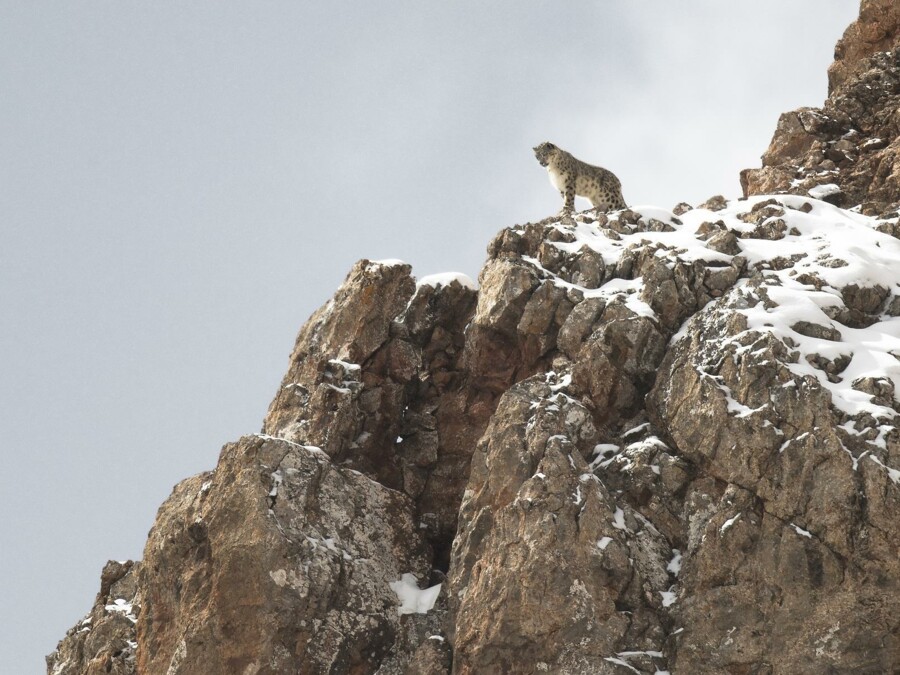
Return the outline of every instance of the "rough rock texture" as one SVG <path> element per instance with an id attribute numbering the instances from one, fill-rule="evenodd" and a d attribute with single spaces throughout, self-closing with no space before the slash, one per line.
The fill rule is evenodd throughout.
<path id="1" fill-rule="evenodd" d="M 141 563 L 108 561 L 102 572 L 100 589 L 91 612 L 69 630 L 55 652 L 47 657 L 48 674 L 57 675 L 95 675 L 110 673 L 114 675 L 133 675 L 136 671 L 136 641 L 135 626 L 140 610 L 140 603 L 137 579 Z"/>
<path id="2" fill-rule="evenodd" d="M 864 214 L 883 214 L 900 206 L 900 70 L 900 5 L 894 0 L 863 0 L 859 19 L 848 28 L 835 49 L 835 61 L 829 70 L 829 96 L 822 108 L 804 108 L 782 114 L 770 146 L 762 158 L 763 168 L 745 170 L 740 176 L 745 195 L 784 193 L 813 196 L 847 208 L 858 205 Z"/>
<path id="3" fill-rule="evenodd" d="M 664 537 L 623 502 L 622 506 L 587 465 L 599 435 L 589 410 L 564 393 L 566 385 L 550 375 L 547 382 L 538 375 L 514 386 L 504 397 L 477 451 L 461 513 L 460 529 L 451 563 L 451 603 L 455 609 L 454 673 L 521 672 L 525 663 L 549 672 L 615 673 L 618 668 L 606 657 L 636 647 L 648 652 L 658 651 L 665 638 L 658 614 L 670 580 L 665 568 L 671 550 Z"/>
<path id="4" fill-rule="evenodd" d="M 362 261 L 353 268 L 336 296 L 312 316 L 300 333 L 286 375 L 265 419 L 262 433 L 321 448 L 335 463 L 361 471 L 393 489 L 402 490 L 416 502 L 418 515 L 426 525 L 427 536 L 439 556 L 438 566 L 446 569 L 449 546 L 456 529 L 456 516 L 467 473 L 468 459 L 492 409 L 494 397 L 467 388 L 463 370 L 464 328 L 472 318 L 477 293 L 458 281 L 438 285 L 416 284 L 408 264 Z M 485 376 L 499 366 L 495 363 L 484 364 Z"/>
<path id="5" fill-rule="evenodd" d="M 147 542 L 141 577 L 143 604 L 138 629 L 138 666 L 141 673 L 268 673 L 367 672 L 374 671 L 391 650 L 402 628 L 390 582 L 409 572 L 427 582 L 431 572 L 429 552 L 416 522 L 412 500 L 354 471 L 333 464 L 322 450 L 268 437 L 248 437 L 224 448 L 215 473 L 182 481 L 162 508 Z"/>
<path id="6" fill-rule="evenodd" d="M 856 427 L 831 408 L 829 394 L 816 378 L 791 372 L 792 356 L 788 342 L 769 333 L 748 331 L 744 315 L 735 309 L 766 301 L 766 282 L 758 277 L 691 319 L 686 338 L 677 342 L 665 359 L 648 407 L 657 425 L 668 430 L 683 459 L 703 468 L 703 478 L 689 485 L 686 505 L 699 504 L 684 555 L 679 623 L 682 628 L 671 665 L 675 672 L 705 673 L 734 672 L 891 672 L 900 664 L 898 550 L 900 526 L 890 520 L 900 507 L 897 481 L 883 465 L 897 466 L 900 455 L 894 439 L 883 448 L 857 443 Z M 893 439 L 899 430 L 891 422 L 889 434 Z"/>
<path id="7" fill-rule="evenodd" d="M 838 47 L 830 97 L 823 110 L 785 115 L 761 167 L 742 176 L 750 193 L 778 192 L 731 202 L 717 195 L 701 205 L 557 218 L 503 229 L 491 242 L 477 288 L 461 274 L 415 280 L 408 265 L 393 261 L 357 263 L 337 293 L 303 327 L 261 431 L 224 447 L 215 470 L 183 481 L 161 507 L 140 563 L 111 563 L 104 569 L 98 601 L 48 658 L 48 673 L 135 673 L 174 675 L 308 673 L 403 675 L 465 673 L 752 674 L 887 673 L 900 671 L 900 261 L 899 173 L 894 171 L 900 72 L 897 28 L 894 4 L 868 0 Z"/>
<path id="8" fill-rule="evenodd" d="M 835 60 L 828 70 L 829 96 L 855 74 L 859 73 L 865 60 L 877 52 L 891 51 L 900 44 L 900 6 L 893 0 L 862 0 L 859 19 L 849 26 L 835 47 Z"/>

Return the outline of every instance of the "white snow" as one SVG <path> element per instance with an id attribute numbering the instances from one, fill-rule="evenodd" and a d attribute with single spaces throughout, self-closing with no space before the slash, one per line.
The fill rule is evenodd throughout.
<path id="1" fill-rule="evenodd" d="M 597 444 L 593 451 L 594 457 L 589 465 L 589 470 L 593 472 L 598 468 L 606 469 L 617 457 L 620 451 L 620 446 L 612 444 Z"/>
<path id="2" fill-rule="evenodd" d="M 300 444 L 283 437 L 272 436 L 267 434 L 256 433 L 252 436 L 265 440 L 269 440 L 281 442 L 306 451 L 312 454 L 320 456 L 322 458 L 328 458 L 328 455 L 320 447 Z"/>
<path id="3" fill-rule="evenodd" d="M 740 511 L 738 514 L 724 522 L 719 530 L 720 534 L 724 534 L 740 517 L 742 515 Z"/>
<path id="4" fill-rule="evenodd" d="M 270 474 L 273 484 L 268 496 L 272 497 L 276 497 L 278 493 L 278 490 L 283 481 L 283 477 L 280 471 L 276 471 Z"/>
<path id="5" fill-rule="evenodd" d="M 625 660 L 613 657 L 604 657 L 604 660 L 627 668 L 633 672 L 641 675 L 640 671 L 638 670 L 626 661 Z"/>
<path id="6" fill-rule="evenodd" d="M 583 498 L 580 485 L 576 485 L 576 492 L 572 494 L 574 504 L 579 506 L 583 500 Z"/>
<path id="7" fill-rule="evenodd" d="M 108 612 L 112 612 L 121 613 L 133 623 L 136 623 L 137 619 L 133 613 L 133 604 L 125 599 L 119 598 L 114 600 L 114 604 L 105 605 L 104 609 Z"/>
<path id="8" fill-rule="evenodd" d="M 800 535 L 808 538 L 812 538 L 812 534 L 808 531 L 800 527 L 793 523 L 791 523 L 791 527 Z"/>
<path id="9" fill-rule="evenodd" d="M 662 607 L 668 607 L 675 603 L 677 599 L 675 591 L 664 591 L 660 593 L 662 597 Z"/>
<path id="10" fill-rule="evenodd" d="M 622 433 L 622 437 L 625 438 L 629 436 L 650 428 L 650 422 L 645 422 L 634 427 Z"/>
<path id="11" fill-rule="evenodd" d="M 663 653 L 659 651 L 646 650 L 642 651 L 626 651 L 617 653 L 617 656 L 624 658 L 634 657 L 639 656 L 648 656 L 652 658 L 663 658 Z"/>
<path id="12" fill-rule="evenodd" d="M 357 371 L 361 370 L 361 365 L 334 358 L 336 359 L 329 359 L 328 363 L 340 366 L 346 370 L 351 371 Z"/>
<path id="13" fill-rule="evenodd" d="M 682 552 L 678 549 L 672 549 L 673 556 L 667 566 L 667 571 L 671 573 L 676 576 L 680 574 L 682 559 Z"/>
<path id="14" fill-rule="evenodd" d="M 417 287 L 425 286 L 429 286 L 436 289 L 442 286 L 449 286 L 455 281 L 465 288 L 473 290 L 477 290 L 477 286 L 473 280 L 466 274 L 458 272 L 447 272 L 424 276 L 417 283 Z"/>
<path id="15" fill-rule="evenodd" d="M 823 199 L 828 196 L 841 192 L 841 188 L 836 184 L 831 183 L 827 184 L 818 185 L 808 190 L 808 194 L 815 199 Z"/>
<path id="16" fill-rule="evenodd" d="M 641 651 L 625 651 L 617 653 L 615 657 L 605 657 L 603 660 L 623 666 L 639 674 L 642 673 L 629 663 L 626 659 L 633 658 L 647 657 L 659 659 L 665 657 L 661 651 L 649 650 Z M 654 675 L 659 675 L 664 673 L 667 675 L 668 671 L 661 671 L 657 670 Z"/>
<path id="17" fill-rule="evenodd" d="M 389 582 L 389 586 L 397 596 L 400 603 L 398 611 L 401 615 L 414 613 L 427 614 L 433 607 L 440 592 L 442 583 L 425 589 L 419 589 L 417 580 L 415 575 L 410 573 L 404 573 L 399 581 Z"/>
<path id="18" fill-rule="evenodd" d="M 586 246 L 597 252 L 608 266 L 616 264 L 628 249 L 637 246 L 656 247 L 655 256 L 669 264 L 699 260 L 727 266 L 734 258 L 710 249 L 696 233 L 703 223 L 721 223 L 721 228 L 744 236 L 736 241 L 750 273 L 756 269 L 759 291 L 742 278 L 731 292 L 747 299 L 741 311 L 747 322 L 747 330 L 731 339 L 737 346 L 734 355 L 760 348 L 746 345 L 747 337 L 771 335 L 785 343 L 793 356 L 784 365 L 796 379 L 783 384 L 799 392 L 798 383 L 811 376 L 830 394 L 833 407 L 846 418 L 858 418 L 853 431 L 877 448 L 886 449 L 886 437 L 900 417 L 891 407 L 875 402 L 871 395 L 853 387 L 863 378 L 888 379 L 894 386 L 894 403 L 900 407 L 900 317 L 882 316 L 868 328 L 853 328 L 831 319 L 825 310 L 832 314 L 844 307 L 842 289 L 854 284 L 861 288 L 879 287 L 888 293 L 885 305 L 900 294 L 900 240 L 875 229 L 885 222 L 808 197 L 794 195 L 760 196 L 731 202 L 722 210 L 693 209 L 676 218 L 670 212 L 650 207 L 632 207 L 645 223 L 650 217 L 670 225 L 673 231 L 620 233 L 614 238 L 592 223 L 563 221 L 552 225 L 572 241 L 544 242 L 570 254 Z M 613 279 L 595 289 L 583 288 L 556 276 L 531 257 L 525 260 L 558 287 L 577 289 L 585 298 L 596 297 L 623 302 L 640 316 L 654 315 L 641 298 L 643 279 Z M 771 403 L 752 408 L 737 400 L 721 378 L 711 372 L 706 374 L 724 395 L 731 415 L 761 419 L 760 424 L 770 424 Z M 793 330 L 800 321 L 834 330 L 835 340 L 810 337 Z M 755 223 L 742 220 L 757 204 L 774 199 L 769 222 Z M 844 370 L 831 378 L 811 362 L 833 361 L 840 357 L 850 361 Z M 754 238 L 752 232 L 763 225 L 784 230 L 781 240 Z M 900 467 L 888 466 L 883 458 L 870 457 L 884 467 L 892 481 L 900 484 Z M 594 457 L 590 470 L 608 467 L 613 457 Z M 617 448 L 600 445 L 594 455 L 613 453 Z M 686 337 L 689 323 L 685 323 L 672 341 Z M 823 195 L 836 187 L 820 186 L 814 194 Z M 855 466 L 861 457 L 849 453 Z M 789 448 L 791 440 L 786 438 L 781 450 Z M 767 216 L 764 210 L 756 220 Z"/>
<path id="19" fill-rule="evenodd" d="M 822 308 L 842 304 L 839 289 L 851 283 L 881 286 L 897 294 L 896 262 L 900 257 L 900 241 L 875 229 L 879 221 L 817 200 L 783 194 L 776 200 L 786 208 L 780 219 L 786 223 L 786 235 L 779 240 L 743 238 L 738 243 L 750 267 L 763 265 L 774 258 L 797 259 L 784 269 L 769 272 L 774 282 L 766 287 L 770 298 L 780 306 L 767 309 L 763 303 L 744 311 L 748 319 L 748 331 L 773 333 L 780 338 L 788 337 L 798 343 L 799 359 L 788 366 L 796 375 L 814 375 L 832 394 L 836 407 L 853 415 L 864 411 L 880 417 L 894 417 L 893 410 L 871 403 L 870 396 L 852 388 L 853 381 L 861 377 L 888 374 L 900 395 L 900 365 L 893 354 L 900 353 L 900 319 L 888 319 L 863 330 L 840 327 L 841 343 L 802 336 L 791 328 L 799 321 L 834 326 Z M 721 221 L 727 229 L 747 234 L 757 227 L 738 218 L 770 196 L 760 196 L 732 203 L 719 212 L 696 208 L 682 215 L 680 226 L 671 213 L 656 208 L 634 207 L 644 220 L 652 218 L 671 224 L 674 232 L 639 232 L 619 235 L 619 239 L 609 239 L 600 228 L 588 223 L 560 224 L 553 226 L 573 237 L 573 242 L 552 242 L 553 246 L 567 252 L 576 252 L 586 245 L 599 253 L 607 264 L 616 264 L 627 248 L 642 244 L 660 246 L 656 256 L 668 260 L 703 260 L 728 265 L 732 257 L 709 249 L 695 234 L 701 223 Z M 644 286 L 642 278 L 631 280 L 613 279 L 596 290 L 576 287 L 587 297 L 623 298 L 627 306 L 640 315 L 652 316 L 651 310 L 638 296 Z M 809 364 L 805 357 L 814 354 L 831 359 L 842 353 L 854 356 L 840 383 L 831 383 L 823 372 Z M 818 276 L 826 283 L 820 291 L 798 282 L 794 277 L 804 273 Z M 761 411 L 742 406 L 728 393 L 729 408 L 734 414 L 748 416 Z M 577 287 L 548 272 L 536 259 L 525 258 L 558 286 Z"/>
<path id="20" fill-rule="evenodd" d="M 613 540 L 610 536 L 603 536 L 597 543 L 597 547 L 601 550 L 605 550 L 607 547 Z"/>
<path id="21" fill-rule="evenodd" d="M 624 517 L 624 513 L 623 508 L 617 507 L 614 514 L 613 523 L 613 527 L 628 532 Z"/>

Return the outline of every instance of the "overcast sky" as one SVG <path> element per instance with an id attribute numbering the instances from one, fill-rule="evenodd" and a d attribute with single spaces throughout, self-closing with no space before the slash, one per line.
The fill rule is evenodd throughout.
<path id="1" fill-rule="evenodd" d="M 758 165 L 782 111 L 823 102 L 834 43 L 859 10 L 856 0 L 765 0 L 742 4 L 717 0 L 414 2 L 177 2 L 0 0 L 0 435 L 2 446 L 0 545 L 0 662 L 4 673 L 44 673 L 43 657 L 92 604 L 105 560 L 138 558 L 158 507 L 180 479 L 214 466 L 221 444 L 257 430 L 287 364 L 295 334 L 308 315 L 331 295 L 356 259 L 403 258 L 419 277 L 446 270 L 477 276 L 488 240 L 502 227 L 545 217 L 562 205 L 530 148 L 545 139 L 619 175 L 627 202 L 671 207 L 681 200 L 696 204 L 717 193 L 738 197 L 740 169 Z"/>

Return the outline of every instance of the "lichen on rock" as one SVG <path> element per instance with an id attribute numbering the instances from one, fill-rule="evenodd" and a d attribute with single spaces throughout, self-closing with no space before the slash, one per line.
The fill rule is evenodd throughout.
<path id="1" fill-rule="evenodd" d="M 700 205 L 577 214 L 503 228 L 491 242 L 477 286 L 462 274 L 437 275 L 417 281 L 401 261 L 359 261 L 336 293 L 302 328 L 260 432 L 224 446 L 215 469 L 180 482 L 160 509 L 140 563 L 108 563 L 95 605 L 48 656 L 48 672 L 188 675 L 310 673 L 403 675 L 465 673 L 892 673 L 900 662 L 900 395 L 900 172 L 896 171 L 900 68 L 897 13 L 892 2 L 863 0 L 861 15 L 839 44 L 826 105 L 783 115 L 762 167 L 742 174 L 746 197 L 732 202 L 718 195 Z"/>

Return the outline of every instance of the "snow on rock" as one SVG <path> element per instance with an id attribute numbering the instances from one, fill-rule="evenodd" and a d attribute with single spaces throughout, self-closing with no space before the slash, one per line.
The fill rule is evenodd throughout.
<path id="1" fill-rule="evenodd" d="M 410 573 L 403 573 L 399 581 L 389 582 L 389 586 L 395 593 L 400 601 L 399 614 L 427 614 L 433 608 L 441 589 L 442 583 L 425 589 L 420 589 L 415 575 Z"/>
<path id="2" fill-rule="evenodd" d="M 370 261 L 369 260 L 370 264 L 386 267 L 403 266 L 408 264 L 404 261 L 399 259 L 395 259 L 391 258 L 391 259 L 374 260 Z"/>
<path id="3" fill-rule="evenodd" d="M 454 282 L 464 287 L 472 290 L 476 290 L 477 286 L 473 280 L 466 274 L 458 272 L 446 272 L 425 276 L 418 280 L 417 287 L 426 286 L 430 286 L 436 288 L 443 286 L 448 286 Z"/>
<path id="4" fill-rule="evenodd" d="M 832 195 L 840 193 L 841 189 L 837 184 L 831 183 L 818 185 L 808 190 L 809 196 L 820 200 Z"/>
<path id="5" fill-rule="evenodd" d="M 721 526 L 719 530 L 720 534 L 725 534 L 726 531 L 735 524 L 742 514 L 739 513 L 725 521 Z"/>
<path id="6" fill-rule="evenodd" d="M 133 603 L 121 598 L 118 598 L 111 604 L 104 605 L 104 609 L 108 612 L 115 613 L 120 613 L 130 620 L 132 623 L 136 623 L 137 619 L 134 613 Z"/>
<path id="7" fill-rule="evenodd" d="M 678 576 L 681 570 L 682 559 L 683 557 L 681 551 L 678 549 L 672 549 L 673 557 L 667 565 L 667 571 L 673 574 L 673 575 Z"/>

